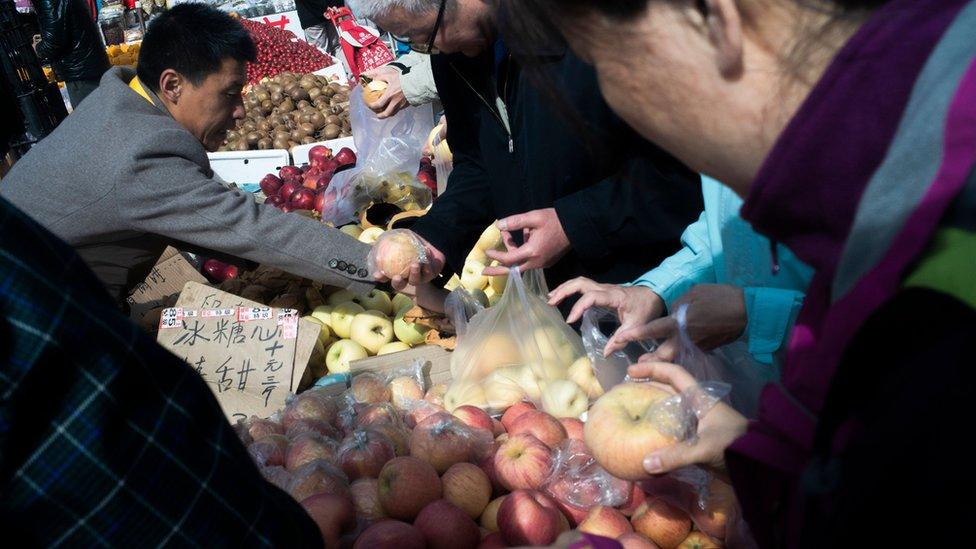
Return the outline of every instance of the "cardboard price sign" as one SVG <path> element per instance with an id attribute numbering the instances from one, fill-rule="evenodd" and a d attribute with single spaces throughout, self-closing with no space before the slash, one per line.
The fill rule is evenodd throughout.
<path id="1" fill-rule="evenodd" d="M 253 415 L 267 417 L 284 406 L 290 387 L 295 367 L 298 315 L 295 310 L 245 307 L 214 309 L 187 309 L 180 306 L 163 310 L 157 339 L 160 344 L 181 358 L 197 371 L 212 389 L 230 422 Z"/>
<path id="2" fill-rule="evenodd" d="M 231 308 L 236 311 L 238 307 L 257 309 L 265 307 L 260 304 L 212 287 L 194 282 L 187 282 L 183 288 L 175 305 L 186 309 L 214 309 Z M 294 373 L 290 385 L 290 391 L 296 392 L 312 353 L 320 330 L 319 325 L 307 320 L 300 319 L 295 327 L 298 331 L 296 356 Z"/>

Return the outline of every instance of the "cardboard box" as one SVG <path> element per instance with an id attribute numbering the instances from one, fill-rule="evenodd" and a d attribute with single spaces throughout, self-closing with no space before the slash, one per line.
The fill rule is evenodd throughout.
<path id="1" fill-rule="evenodd" d="M 188 262 L 178 250 L 172 247 L 167 247 L 146 279 L 134 289 L 127 299 L 130 310 L 130 318 L 138 322 L 144 317 L 147 312 L 163 305 L 181 292 L 187 282 L 195 282 L 201 284 L 207 284 L 207 279 Z"/>

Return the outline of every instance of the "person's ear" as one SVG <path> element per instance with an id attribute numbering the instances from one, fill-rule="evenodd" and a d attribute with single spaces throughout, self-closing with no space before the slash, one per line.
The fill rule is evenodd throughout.
<path id="1" fill-rule="evenodd" d="M 721 74 L 726 77 L 734 77 L 742 71 L 743 65 L 743 39 L 741 14 L 735 0 L 695 0 L 696 6 L 703 20 L 710 41 L 715 49 L 717 66 Z"/>
<path id="2" fill-rule="evenodd" d="M 170 103 L 177 104 L 184 90 L 185 80 L 182 75 L 172 69 L 166 69 L 160 74 L 159 85 L 159 95 Z"/>

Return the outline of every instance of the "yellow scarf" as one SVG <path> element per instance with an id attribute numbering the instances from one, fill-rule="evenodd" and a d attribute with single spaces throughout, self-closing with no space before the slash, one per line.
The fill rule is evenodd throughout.
<path id="1" fill-rule="evenodd" d="M 129 82 L 129 87 L 151 104 L 153 104 L 153 101 L 143 87 L 137 76 Z"/>

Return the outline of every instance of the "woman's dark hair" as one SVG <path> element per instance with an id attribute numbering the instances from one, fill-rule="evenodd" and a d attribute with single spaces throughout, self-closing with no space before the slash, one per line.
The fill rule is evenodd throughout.
<path id="1" fill-rule="evenodd" d="M 167 69 L 174 70 L 198 86 L 208 75 L 218 71 L 225 59 L 233 59 L 243 62 L 253 62 L 257 55 L 256 47 L 245 27 L 228 14 L 203 4 L 191 3 L 176 6 L 158 16 L 150 25 L 145 35 L 138 59 L 137 74 L 142 83 L 157 93 L 160 75 Z"/>

